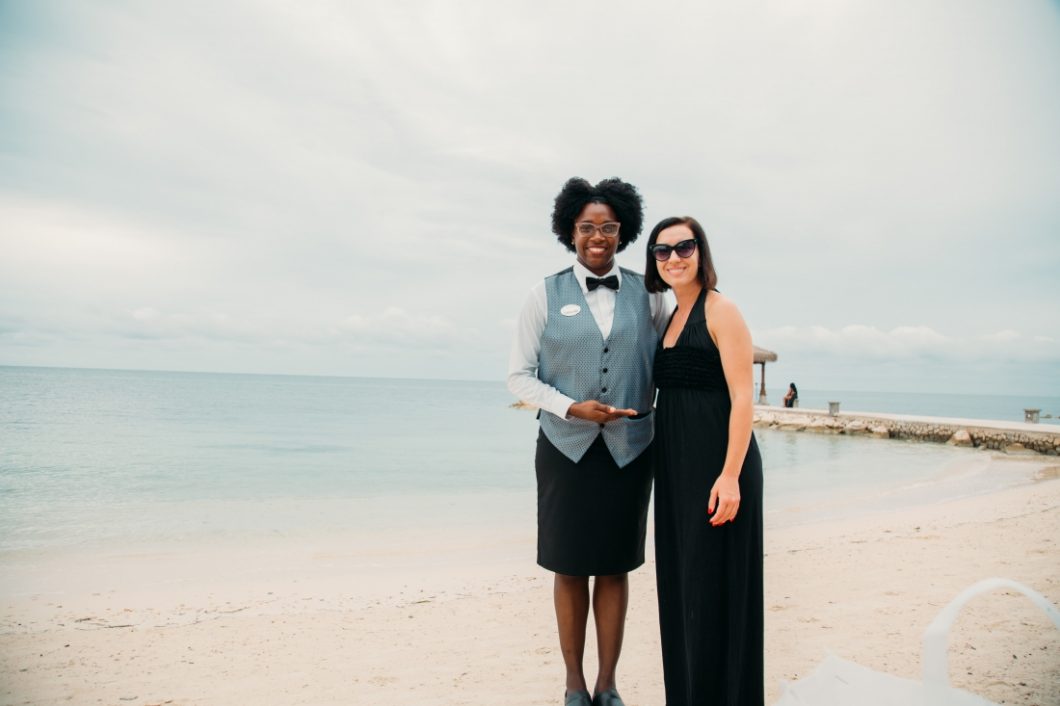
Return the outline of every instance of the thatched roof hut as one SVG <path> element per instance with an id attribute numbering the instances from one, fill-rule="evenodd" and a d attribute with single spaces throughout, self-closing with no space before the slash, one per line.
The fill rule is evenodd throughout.
<path id="1" fill-rule="evenodd" d="M 754 352 L 754 364 L 763 364 L 767 362 L 774 362 L 778 360 L 778 356 L 775 352 L 764 349 L 757 346 L 753 346 Z"/>
<path id="2" fill-rule="evenodd" d="M 757 346 L 753 346 L 754 352 L 754 363 L 761 366 L 761 378 L 758 403 L 764 405 L 768 404 L 765 385 L 765 366 L 766 362 L 774 362 L 778 360 L 778 355 L 774 352 Z"/>

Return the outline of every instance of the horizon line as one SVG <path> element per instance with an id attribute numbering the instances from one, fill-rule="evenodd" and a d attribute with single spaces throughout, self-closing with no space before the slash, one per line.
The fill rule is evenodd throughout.
<path id="1" fill-rule="evenodd" d="M 119 368 L 61 365 L 25 365 L 0 363 L 0 368 L 110 372 L 164 373 L 194 375 L 230 375 L 268 377 L 295 377 L 318 378 L 396 380 L 441 382 L 504 383 L 504 377 L 490 378 L 405 377 L 390 375 L 370 375 L 232 371 L 218 370 L 200 370 L 148 368 Z M 1001 397 L 1026 397 L 1047 398 L 1060 397 L 1060 394 L 1011 392 L 1003 393 L 982 393 L 952 392 L 913 390 L 884 390 L 861 388 L 831 388 L 800 385 L 800 391 L 821 392 L 876 393 L 911 395 L 937 395 Z"/>

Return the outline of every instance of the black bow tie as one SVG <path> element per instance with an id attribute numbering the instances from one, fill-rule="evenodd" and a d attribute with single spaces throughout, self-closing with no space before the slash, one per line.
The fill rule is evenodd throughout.
<path id="1" fill-rule="evenodd" d="M 600 286 L 604 286 L 613 290 L 618 291 L 619 287 L 619 281 L 616 275 L 612 275 L 602 278 L 586 277 L 586 284 L 588 291 L 593 291 Z"/>

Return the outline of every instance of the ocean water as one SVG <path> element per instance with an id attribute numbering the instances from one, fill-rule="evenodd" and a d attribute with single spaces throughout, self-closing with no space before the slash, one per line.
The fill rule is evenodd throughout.
<path id="1" fill-rule="evenodd" d="M 510 521 L 533 527 L 535 414 L 510 408 L 512 400 L 503 383 L 0 367 L 0 551 L 33 551 L 148 542 L 167 543 L 297 535 L 301 533 Z M 853 497 L 879 505 L 984 489 L 1002 482 L 986 473 L 987 453 L 935 445 L 760 430 L 756 432 L 765 459 L 767 513 L 797 521 L 809 508 L 841 515 Z"/>
<path id="2" fill-rule="evenodd" d="M 514 492 L 532 488 L 533 415 L 506 408 L 511 401 L 503 386 L 490 383 L 0 367 L 0 549 L 152 537 L 175 538 L 239 532 L 283 532 L 299 526 L 356 526 L 350 507 L 378 508 L 380 498 Z"/>

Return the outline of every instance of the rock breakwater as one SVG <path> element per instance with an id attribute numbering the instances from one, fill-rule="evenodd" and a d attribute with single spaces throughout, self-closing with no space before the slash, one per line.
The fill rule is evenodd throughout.
<path id="1" fill-rule="evenodd" d="M 761 406 L 755 408 L 754 426 L 815 433 L 861 435 L 883 438 L 907 439 L 1002 451 L 1013 454 L 1032 453 L 1056 456 L 1060 454 L 1060 427 L 1027 423 L 851 412 L 831 415 L 826 410 L 811 410 Z"/>

